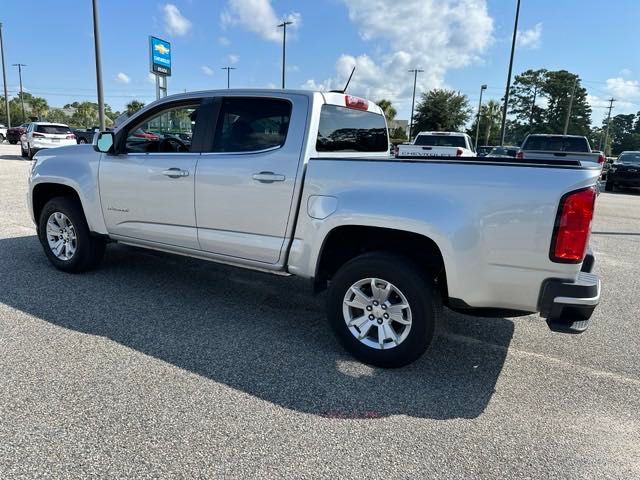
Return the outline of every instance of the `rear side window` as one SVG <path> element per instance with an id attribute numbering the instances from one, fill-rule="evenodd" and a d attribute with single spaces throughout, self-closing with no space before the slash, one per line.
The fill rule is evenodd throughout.
<path id="1" fill-rule="evenodd" d="M 465 137 L 461 136 L 439 135 L 417 135 L 414 145 L 430 146 L 443 147 L 457 147 L 466 148 Z"/>
<path id="2" fill-rule="evenodd" d="M 216 129 L 213 148 L 213 152 L 246 152 L 259 151 L 284 145 L 288 130 L 292 107 L 290 102 L 282 99 L 264 98 L 227 98 L 222 101 L 221 109 Z"/>
<path id="3" fill-rule="evenodd" d="M 560 137 L 548 137 L 542 136 L 540 137 L 529 137 L 523 146 L 523 150 L 542 151 L 556 151 L 579 152 L 590 152 L 588 141 L 584 138 Z"/>
<path id="4" fill-rule="evenodd" d="M 382 115 L 371 112 L 351 109 L 334 105 L 322 105 L 318 136 L 316 146 L 317 152 L 383 152 L 388 151 L 389 147 L 387 131 L 385 121 Z"/>
<path id="5" fill-rule="evenodd" d="M 68 126 L 60 125 L 37 125 L 35 131 L 40 133 L 47 134 L 68 134 L 72 133 Z"/>

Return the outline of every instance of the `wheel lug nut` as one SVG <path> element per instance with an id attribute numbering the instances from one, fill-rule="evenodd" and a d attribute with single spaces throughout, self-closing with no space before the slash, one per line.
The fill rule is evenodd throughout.
<path id="1" fill-rule="evenodd" d="M 383 319 L 382 318 L 378 318 L 377 321 L 378 324 L 382 324 L 383 323 Z"/>
<path id="2" fill-rule="evenodd" d="M 389 314 L 388 313 L 384 313 L 383 317 L 386 319 L 390 318 L 389 317 Z"/>
<path id="3" fill-rule="evenodd" d="M 372 308 L 370 305 L 366 307 L 367 312 L 368 311 L 371 311 L 372 309 Z"/>
<path id="4" fill-rule="evenodd" d="M 371 320 L 373 320 L 375 318 L 374 315 L 369 315 L 368 319 L 369 318 Z"/>
<path id="5" fill-rule="evenodd" d="M 378 302 L 376 301 L 374 301 L 373 304 L 374 306 L 378 306 Z"/>
<path id="6" fill-rule="evenodd" d="M 381 307 L 383 310 L 386 310 L 387 308 L 386 304 L 382 304 Z"/>

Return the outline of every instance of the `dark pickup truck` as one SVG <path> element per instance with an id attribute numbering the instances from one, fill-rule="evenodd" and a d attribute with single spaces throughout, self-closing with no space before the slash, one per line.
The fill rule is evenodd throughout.
<path id="1" fill-rule="evenodd" d="M 74 129 L 73 132 L 75 134 L 77 143 L 80 144 L 91 144 L 96 131 L 99 131 L 99 127 L 93 127 L 89 129 Z"/>
<path id="2" fill-rule="evenodd" d="M 640 151 L 623 151 L 620 155 L 608 169 L 605 190 L 610 192 L 614 191 L 618 188 L 640 187 Z"/>

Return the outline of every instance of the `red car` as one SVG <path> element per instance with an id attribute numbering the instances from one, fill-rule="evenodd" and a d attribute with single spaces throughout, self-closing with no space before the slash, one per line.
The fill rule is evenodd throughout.
<path id="1" fill-rule="evenodd" d="M 160 138 L 159 136 L 150 132 L 145 132 L 140 128 L 136 130 L 131 134 L 131 135 L 135 137 L 142 138 L 146 140 L 154 141 L 158 141 Z"/>
<path id="2" fill-rule="evenodd" d="M 19 126 L 7 129 L 7 133 L 6 137 L 10 144 L 16 144 L 20 141 L 20 137 L 26 132 L 29 123 L 25 123 Z"/>

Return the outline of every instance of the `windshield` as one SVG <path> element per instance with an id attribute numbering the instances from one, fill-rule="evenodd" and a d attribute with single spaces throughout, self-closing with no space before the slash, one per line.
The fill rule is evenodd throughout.
<path id="1" fill-rule="evenodd" d="M 515 157 L 518 149 L 514 148 L 495 147 L 497 148 L 494 148 L 490 151 L 489 156 L 506 156 Z"/>
<path id="2" fill-rule="evenodd" d="M 37 125 L 35 131 L 40 133 L 49 134 L 70 134 L 71 132 L 70 128 L 65 125 Z"/>
<path id="3" fill-rule="evenodd" d="M 459 147 L 466 148 L 465 138 L 463 136 L 443 135 L 437 135 L 419 134 L 415 140 L 414 145 L 428 146 L 445 147 Z"/>
<path id="4" fill-rule="evenodd" d="M 556 151 L 579 152 L 589 153 L 590 151 L 589 145 L 586 138 L 574 137 L 548 136 L 536 136 L 528 138 L 523 146 L 523 150 L 540 151 Z"/>
<path id="5" fill-rule="evenodd" d="M 640 164 L 640 152 L 636 152 L 638 153 L 625 153 L 620 155 L 616 163 L 638 164 Z"/>

